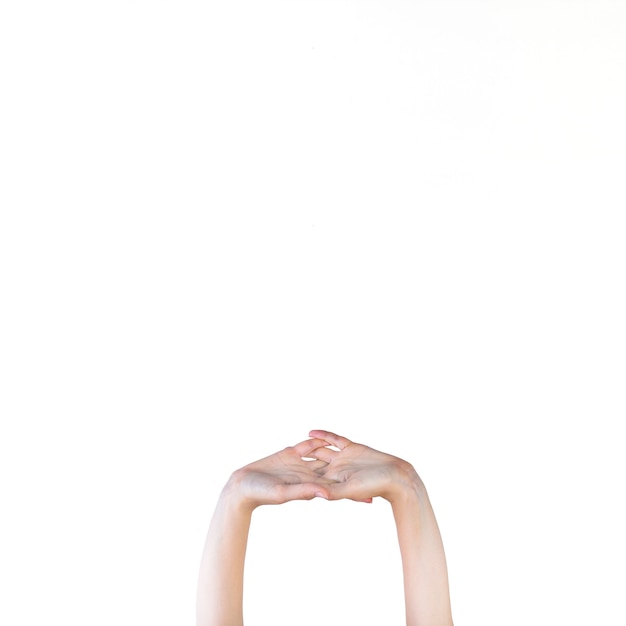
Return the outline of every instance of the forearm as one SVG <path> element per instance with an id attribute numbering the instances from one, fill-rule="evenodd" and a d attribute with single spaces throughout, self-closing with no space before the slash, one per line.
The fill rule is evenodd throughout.
<path id="1" fill-rule="evenodd" d="M 200 567 L 197 594 L 197 626 L 243 626 L 243 588 L 244 564 L 252 510 L 243 506 L 235 491 L 228 484 L 221 493 L 212 518 L 206 540 Z"/>
<path id="2" fill-rule="evenodd" d="M 403 569 L 407 626 L 452 626 L 452 621 L 447 568 L 443 545 L 439 529 L 425 486 L 416 473 L 412 472 L 413 476 L 394 496 L 391 503 L 396 524 Z"/>

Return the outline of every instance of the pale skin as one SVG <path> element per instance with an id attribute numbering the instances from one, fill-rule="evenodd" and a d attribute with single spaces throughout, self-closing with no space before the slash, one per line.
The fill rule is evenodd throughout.
<path id="1" fill-rule="evenodd" d="M 349 499 L 370 504 L 375 497 L 381 497 L 390 503 L 396 526 L 403 571 L 406 618 L 406 626 L 452 626 L 447 568 L 442 540 L 433 510 L 424 484 L 411 464 L 404 460 L 355 442 L 329 431 L 313 430 L 308 434 L 311 438 L 246 466 L 234 472 L 221 492 L 208 532 L 200 567 L 197 596 L 197 626 L 243 626 L 243 582 L 245 555 L 252 513 L 259 506 L 320 497 L 330 500 Z"/>

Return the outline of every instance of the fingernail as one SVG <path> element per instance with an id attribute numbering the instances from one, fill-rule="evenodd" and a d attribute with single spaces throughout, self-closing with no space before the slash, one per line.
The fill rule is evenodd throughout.
<path id="1" fill-rule="evenodd" d="M 324 493 L 320 492 L 316 492 L 315 495 L 316 497 L 320 497 L 326 499 L 328 499 L 326 495 Z"/>

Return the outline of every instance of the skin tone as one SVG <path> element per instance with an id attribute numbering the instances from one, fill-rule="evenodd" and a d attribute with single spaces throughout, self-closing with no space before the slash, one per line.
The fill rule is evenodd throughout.
<path id="1" fill-rule="evenodd" d="M 258 506 L 322 497 L 331 500 L 347 499 L 369 503 L 375 497 L 381 497 L 390 503 L 396 525 L 403 570 L 407 626 L 452 626 L 447 568 L 441 536 L 424 484 L 411 464 L 404 460 L 355 442 L 329 431 L 314 430 L 309 433 L 310 439 L 241 468 L 233 473 L 221 493 L 208 532 L 200 568 L 197 598 L 197 626 L 243 626 L 243 578 L 245 555 L 252 513 Z"/>

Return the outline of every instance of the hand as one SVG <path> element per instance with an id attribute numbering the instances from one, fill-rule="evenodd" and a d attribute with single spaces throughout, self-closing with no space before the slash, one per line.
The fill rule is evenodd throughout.
<path id="1" fill-rule="evenodd" d="M 380 496 L 391 502 L 408 486 L 420 480 L 411 464 L 397 457 L 379 451 L 364 445 L 353 442 L 346 438 L 331 432 L 320 430 L 314 430 L 309 433 L 314 441 L 323 440 L 325 444 L 316 447 L 309 452 L 310 457 L 326 463 L 316 470 L 319 475 L 333 481 L 328 484 L 329 500 L 345 498 L 365 502 L 371 502 L 373 497 Z M 339 451 L 329 449 L 326 445 L 337 447 Z"/>
<path id="2" fill-rule="evenodd" d="M 250 464 L 234 472 L 226 487 L 228 493 L 235 493 L 244 505 L 251 509 L 267 504 L 280 504 L 294 500 L 309 500 L 315 497 L 330 498 L 329 485 L 335 481 L 319 474 L 319 470 L 327 465 L 323 460 L 303 460 L 303 457 L 311 457 L 318 448 L 328 445 L 327 441 L 313 438 L 305 441 Z"/>

